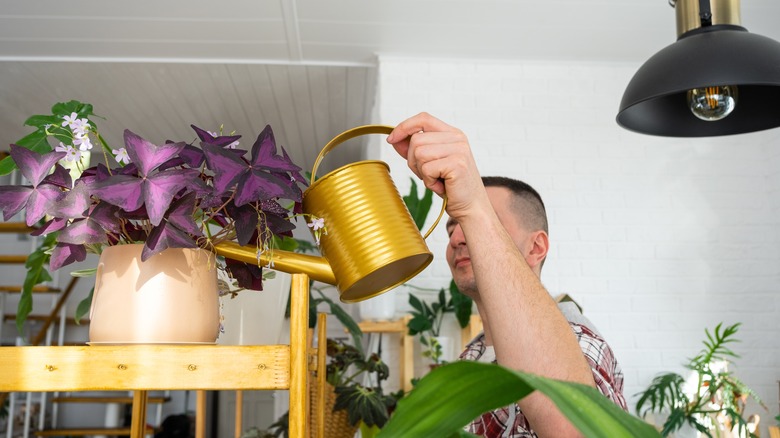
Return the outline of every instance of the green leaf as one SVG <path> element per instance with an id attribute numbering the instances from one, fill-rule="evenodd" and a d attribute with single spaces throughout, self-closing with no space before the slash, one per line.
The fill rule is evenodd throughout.
<path id="1" fill-rule="evenodd" d="M 87 297 L 81 301 L 79 303 L 76 310 L 75 317 L 76 324 L 80 325 L 81 318 L 88 314 L 91 308 L 91 305 L 94 292 L 94 286 L 90 291 Z"/>
<path id="2" fill-rule="evenodd" d="M 684 411 L 685 407 L 688 403 L 688 399 L 683 390 L 685 379 L 677 373 L 666 373 L 655 377 L 648 388 L 642 393 L 636 405 L 636 413 L 642 417 L 649 412 L 658 412 L 666 410 L 680 410 Z M 649 407 L 643 409 L 648 403 Z"/>
<path id="3" fill-rule="evenodd" d="M 497 365 L 461 361 L 440 366 L 424 377 L 406 398 L 399 401 L 396 412 L 381 431 L 379 437 L 427 438 L 433 436 L 452 436 L 480 414 L 512 403 L 524 397 L 536 389 L 548 396 L 568 419 L 587 437 L 634 438 L 659 437 L 658 432 L 649 424 L 625 412 L 595 389 L 584 385 L 554 380 L 510 370 Z"/>
<path id="4" fill-rule="evenodd" d="M 433 193 L 430 189 L 426 188 L 422 198 L 418 198 L 418 191 L 416 181 L 411 177 L 411 186 L 410 193 L 403 197 L 404 202 L 412 217 L 419 231 L 422 230 L 432 205 Z"/>
<path id="5" fill-rule="evenodd" d="M 387 422 L 388 416 L 387 409 L 380 393 L 370 388 L 366 388 L 360 385 L 353 385 L 344 387 L 336 387 L 335 390 L 337 394 L 334 406 L 334 410 L 346 409 L 348 414 L 349 421 L 352 426 L 356 425 L 361 421 L 370 426 L 377 426 L 381 428 Z"/>
<path id="6" fill-rule="evenodd" d="M 432 329 L 433 325 L 431 320 L 420 314 L 414 314 L 412 318 L 408 321 L 407 326 L 410 335 L 415 335 Z"/>
<path id="7" fill-rule="evenodd" d="M 53 115 L 33 115 L 27 119 L 24 123 L 24 125 L 39 128 L 39 130 L 44 131 L 46 126 L 46 125 L 50 125 L 61 126 L 63 119 L 60 117 Z"/>
<path id="8" fill-rule="evenodd" d="M 88 117 L 93 114 L 93 106 L 90 104 L 86 104 L 75 100 L 73 100 L 66 102 L 59 102 L 52 106 L 51 110 L 54 115 L 62 116 L 69 115 L 75 111 L 80 117 Z"/>
<path id="9" fill-rule="evenodd" d="M 423 306 L 421 300 L 414 295 L 410 293 L 409 296 L 409 303 L 411 307 L 421 313 L 424 311 Z"/>
<path id="10" fill-rule="evenodd" d="M 318 290 L 322 301 L 328 304 L 330 309 L 330 313 L 334 315 L 348 331 L 353 338 L 354 344 L 362 354 L 362 331 L 357 323 L 341 306 L 330 299 Z"/>
<path id="11" fill-rule="evenodd" d="M 37 249 L 29 255 L 25 264 L 27 271 L 23 284 L 17 309 L 16 325 L 19 332 L 22 333 L 24 324 L 33 307 L 32 288 L 37 285 L 52 279 L 49 273 L 44 267 L 50 259 L 49 250 L 54 247 L 58 233 L 49 233 L 43 240 Z"/>
<path id="12" fill-rule="evenodd" d="M 450 294 L 452 298 L 452 305 L 454 309 L 456 317 L 461 328 L 465 328 L 469 325 L 472 312 L 472 306 L 473 300 L 459 291 L 458 287 L 452 279 L 449 288 Z"/>
<path id="13" fill-rule="evenodd" d="M 415 223 L 417 225 L 418 229 L 422 230 L 426 220 L 431 208 L 433 199 L 433 193 L 430 189 L 426 188 L 423 196 L 420 200 L 418 204 L 417 210 L 414 217 Z"/>
<path id="14" fill-rule="evenodd" d="M 70 275 L 74 277 L 81 277 L 79 278 L 95 276 L 97 271 L 97 268 L 86 268 L 86 269 L 71 271 Z"/>

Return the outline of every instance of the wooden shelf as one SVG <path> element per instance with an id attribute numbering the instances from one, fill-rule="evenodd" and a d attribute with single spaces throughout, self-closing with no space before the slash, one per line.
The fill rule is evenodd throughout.
<path id="1" fill-rule="evenodd" d="M 242 390 L 287 389 L 290 395 L 289 414 L 289 437 L 294 438 L 308 438 L 308 413 L 309 355 L 308 339 L 309 277 L 304 274 L 293 274 L 291 290 L 290 345 L 251 346 L 195 345 L 109 345 L 42 347 L 0 347 L 0 392 L 98 391 L 113 390 L 133 391 L 131 428 L 129 435 L 135 438 L 143 438 L 146 430 L 145 424 L 149 390 L 198 390 L 199 412 L 205 412 L 202 394 L 206 390 Z M 196 420 L 196 438 L 205 437 L 205 418 L 201 415 Z M 324 360 L 325 348 L 318 350 L 318 363 Z"/>
<path id="2" fill-rule="evenodd" d="M 400 351 L 399 376 L 402 388 L 406 392 L 410 391 L 412 387 L 411 381 L 414 375 L 414 346 L 413 342 L 414 338 L 408 334 L 407 325 L 412 316 L 407 315 L 402 318 L 390 321 L 363 321 L 357 324 L 364 333 L 399 333 L 400 342 Z"/>
<path id="3" fill-rule="evenodd" d="M 123 346 L 10 347 L 3 347 L 0 351 L 0 371 L 4 377 L 0 382 L 0 392 L 12 392 L 23 386 L 25 391 L 79 391 L 156 389 L 161 390 L 213 390 L 226 388 L 235 389 L 286 389 L 290 383 L 290 349 L 288 345 L 268 346 L 237 346 L 127 345 Z"/>

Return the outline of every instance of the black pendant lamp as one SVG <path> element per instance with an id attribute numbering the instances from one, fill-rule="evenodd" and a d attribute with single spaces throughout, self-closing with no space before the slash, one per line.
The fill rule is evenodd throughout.
<path id="1" fill-rule="evenodd" d="M 740 0 L 669 0 L 676 10 L 678 40 L 660 51 L 643 64 L 631 80 L 624 93 L 616 122 L 624 128 L 644 134 L 678 137 L 700 137 L 736 134 L 763 130 L 780 126 L 780 43 L 769 38 L 747 32 L 740 24 Z"/>

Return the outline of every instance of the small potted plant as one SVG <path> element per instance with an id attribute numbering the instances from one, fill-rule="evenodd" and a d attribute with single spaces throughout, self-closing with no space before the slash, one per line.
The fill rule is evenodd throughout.
<path id="1" fill-rule="evenodd" d="M 51 115 L 31 116 L 25 123 L 36 130 L 10 147 L 10 156 L 0 162 L 0 175 L 18 168 L 28 184 L 0 187 L 0 208 L 6 221 L 23 212 L 27 225 L 36 228 L 32 235 L 45 235 L 41 247 L 29 257 L 27 276 L 18 309 L 17 324 L 20 329 L 32 307 L 32 286 L 51 279 L 47 269 L 55 270 L 86 259 L 87 253 L 102 254 L 105 249 L 127 244 L 139 244 L 143 262 L 171 248 L 212 250 L 223 240 L 256 246 L 259 252 L 273 251 L 276 238 L 290 235 L 294 225 L 290 219 L 301 212 L 301 187 L 305 180 L 284 149 L 279 155 L 271 127 L 267 125 L 248 150 L 239 147 L 241 136 L 208 131 L 193 125 L 193 138 L 188 141 L 152 142 L 129 130 L 124 131 L 124 146 L 112 149 L 97 130 L 92 105 L 72 101 L 54 105 Z M 262 270 L 258 265 L 220 259 L 221 265 L 242 288 L 262 290 Z M 90 152 L 100 160 L 87 168 L 80 156 Z M 81 304 L 81 314 L 87 308 Z"/>
<path id="2" fill-rule="evenodd" d="M 411 293 L 409 295 L 409 303 L 412 308 L 411 317 L 407 325 L 410 335 L 419 335 L 420 342 L 424 347 L 422 355 L 432 361 L 431 368 L 441 365 L 446 360 L 445 353 L 446 347 L 441 344 L 448 341 L 441 338 L 441 330 L 443 321 L 446 314 L 455 314 L 461 329 L 468 325 L 473 301 L 459 291 L 453 280 L 451 280 L 448 290 L 441 288 L 438 293 L 436 301 L 429 304 Z"/>
<path id="3" fill-rule="evenodd" d="M 366 355 L 363 350 L 342 340 L 327 339 L 327 353 L 325 400 L 325 438 L 353 438 L 359 427 L 364 438 L 368 438 L 372 436 L 386 424 L 397 402 L 403 395 L 403 391 L 389 394 L 385 394 L 382 384 L 389 376 L 388 365 L 381 360 L 381 352 Z M 314 383 L 311 387 L 310 416 L 311 430 L 315 430 L 317 398 L 317 393 Z M 287 412 L 272 425 L 275 436 L 287 436 Z"/>
<path id="4" fill-rule="evenodd" d="M 647 413 L 669 413 L 661 432 L 664 437 L 687 425 L 710 437 L 733 432 L 755 435 L 748 430 L 748 421 L 743 417 L 746 401 L 750 397 L 767 409 L 755 393 L 728 370 L 728 361 L 740 357 L 730 349 L 728 344 L 739 341 L 734 337 L 738 329 L 740 322 L 724 328 L 721 323 L 717 325 L 712 333 L 705 328 L 706 339 L 704 343 L 705 347 L 694 357 L 689 360 L 685 367 L 693 372 L 696 379 L 692 394 L 686 391 L 686 378 L 676 373 L 664 373 L 655 377 L 648 388 L 642 392 L 636 406 L 636 414 L 643 418 Z"/>
<path id="5" fill-rule="evenodd" d="M 381 359 L 381 352 L 365 354 L 362 349 L 341 340 L 327 339 L 327 355 L 328 359 L 326 381 L 333 389 L 335 397 L 332 409 L 334 416 L 340 411 L 345 411 L 349 425 L 355 428 L 362 425 L 381 428 L 385 424 L 397 401 L 403 393 L 385 394 L 382 385 L 389 375 L 388 365 Z"/>

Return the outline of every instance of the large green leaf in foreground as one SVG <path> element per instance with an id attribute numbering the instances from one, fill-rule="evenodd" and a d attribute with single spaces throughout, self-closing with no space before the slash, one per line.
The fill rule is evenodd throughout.
<path id="1" fill-rule="evenodd" d="M 573 424 L 587 437 L 634 438 L 661 437 L 654 427 L 624 411 L 603 396 L 598 390 L 584 385 L 554 380 L 530 374 L 518 372 L 496 365 L 464 361 L 460 361 L 437 368 L 423 378 L 408 396 L 399 401 L 397 410 L 379 434 L 379 438 L 399 437 L 408 438 L 455 437 L 465 425 L 482 413 L 514 402 L 537 390 L 547 395 Z"/>

